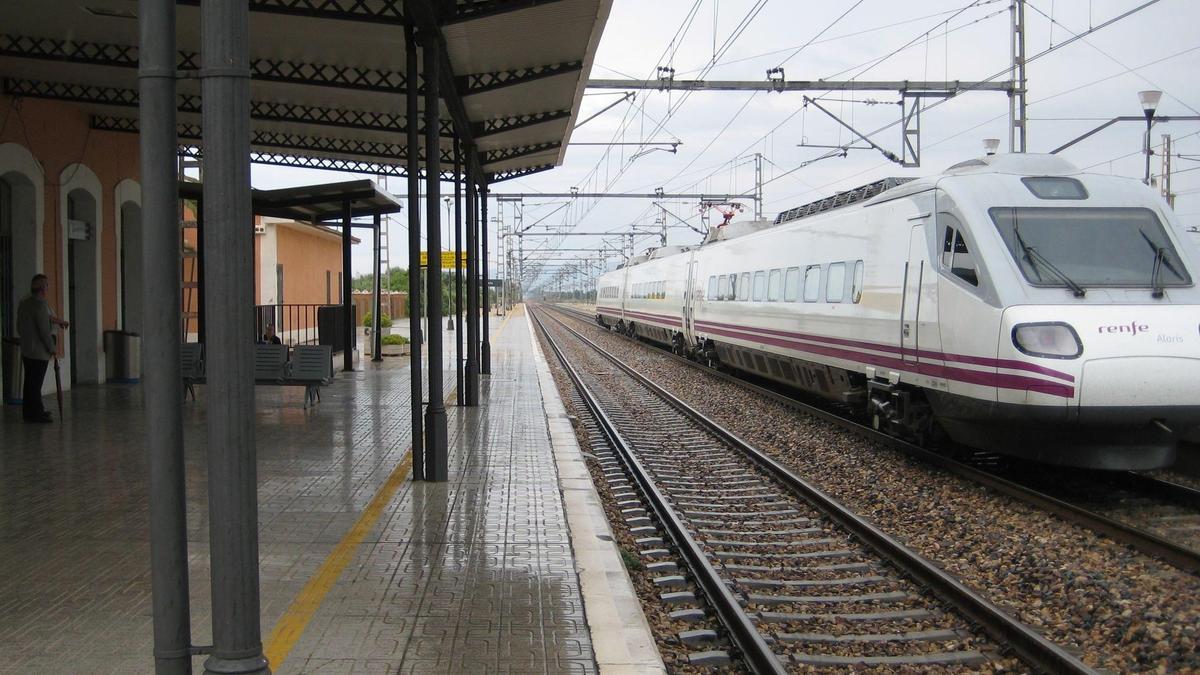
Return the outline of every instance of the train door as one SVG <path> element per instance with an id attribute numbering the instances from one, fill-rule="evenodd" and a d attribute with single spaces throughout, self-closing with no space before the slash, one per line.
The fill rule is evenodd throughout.
<path id="1" fill-rule="evenodd" d="M 909 239 L 909 252 L 904 279 L 904 285 L 901 316 L 901 338 L 900 343 L 902 360 L 907 364 L 919 363 L 919 340 L 921 308 L 921 289 L 927 275 L 931 271 L 927 269 L 925 250 L 925 225 L 918 224 L 911 227 Z"/>
<path id="2" fill-rule="evenodd" d="M 694 271 L 696 262 L 694 253 L 689 252 L 687 262 L 685 267 L 686 273 L 685 288 L 682 299 L 681 317 L 684 336 L 684 344 L 689 346 L 695 344 L 693 307 L 692 298 L 694 283 Z"/>

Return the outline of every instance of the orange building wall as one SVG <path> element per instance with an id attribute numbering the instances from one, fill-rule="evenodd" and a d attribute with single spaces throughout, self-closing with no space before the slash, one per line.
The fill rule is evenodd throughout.
<path id="1" fill-rule="evenodd" d="M 65 168 L 75 163 L 81 163 L 95 173 L 101 184 L 102 229 L 100 239 L 103 312 L 100 319 L 104 330 L 117 328 L 118 297 L 117 292 L 117 248 L 116 228 L 120 205 L 115 203 L 114 191 L 118 183 L 128 178 L 140 182 L 138 139 L 137 135 L 89 130 L 89 115 L 74 105 L 26 98 L 20 99 L 0 95 L 0 120 L 4 120 L 0 143 L 16 143 L 26 148 L 39 162 L 44 172 L 43 269 L 49 277 L 49 303 L 60 314 L 65 304 L 63 241 L 65 234 L 60 226 L 60 207 L 59 178 Z M 23 285 L 28 280 L 15 280 Z"/>
<path id="2" fill-rule="evenodd" d="M 284 276 L 283 300 L 285 304 L 326 304 L 326 272 L 330 273 L 330 288 L 329 303 L 337 304 L 341 301 L 337 278 L 342 266 L 340 236 L 335 233 L 297 224 L 276 223 L 278 260 L 283 266 Z M 261 270 L 265 274 L 274 274 L 276 270 Z"/>

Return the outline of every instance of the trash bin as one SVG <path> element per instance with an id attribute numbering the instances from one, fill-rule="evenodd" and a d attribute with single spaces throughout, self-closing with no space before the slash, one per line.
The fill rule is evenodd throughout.
<path id="1" fill-rule="evenodd" d="M 23 366 L 20 351 L 20 341 L 15 338 L 4 338 L 2 346 L 2 372 L 0 378 L 2 378 L 3 396 L 4 404 L 18 405 L 22 403 Z"/>
<path id="2" fill-rule="evenodd" d="M 118 382 L 137 383 L 140 378 L 140 335 L 132 332 L 115 330 L 104 331 L 104 347 L 106 358 L 106 380 L 112 382 Z"/>

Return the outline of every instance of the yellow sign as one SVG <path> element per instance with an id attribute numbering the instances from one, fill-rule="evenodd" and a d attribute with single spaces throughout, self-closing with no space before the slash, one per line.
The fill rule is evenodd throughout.
<path id="1" fill-rule="evenodd" d="M 450 251 L 441 251 L 441 264 L 442 268 L 454 268 L 454 252 Z M 420 267 L 428 267 L 428 251 L 420 251 Z M 463 252 L 461 256 L 459 267 L 466 267 L 467 259 L 467 253 Z"/>

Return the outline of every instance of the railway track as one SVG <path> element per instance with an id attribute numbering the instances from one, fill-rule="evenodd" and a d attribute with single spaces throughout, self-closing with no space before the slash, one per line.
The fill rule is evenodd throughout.
<path id="1" fill-rule="evenodd" d="M 540 309 L 533 311 L 534 320 L 572 382 L 582 409 L 589 411 L 592 446 L 607 474 L 617 479 L 628 525 L 641 529 L 644 558 L 654 559 L 667 553 L 659 527 L 687 568 L 687 575 L 667 574 L 655 581 L 666 588 L 694 588 L 663 593 L 663 601 L 686 604 L 706 602 L 725 628 L 731 653 L 754 672 L 782 672 L 807 666 L 832 667 L 1035 669 L 1047 672 L 1092 672 L 1076 657 L 1038 634 L 758 450 L 637 373 L 564 322 Z M 658 563 L 664 572 L 674 571 L 672 563 Z M 629 477 L 626 491 L 618 471 Z"/>
<path id="2" fill-rule="evenodd" d="M 772 400 L 796 411 L 825 420 L 877 443 L 890 447 L 996 491 L 1051 513 L 1066 521 L 1085 527 L 1185 571 L 1200 573 L 1200 490 L 1134 472 L 1087 476 L 1081 472 L 1070 473 L 1043 466 L 1036 472 L 1003 471 L 969 464 L 876 431 L 850 418 L 810 404 L 730 374 L 715 370 L 661 349 L 663 355 Z M 557 312 L 594 325 L 594 318 L 580 311 L 559 306 L 550 306 Z M 640 340 L 613 332 L 624 339 L 643 344 Z"/>

